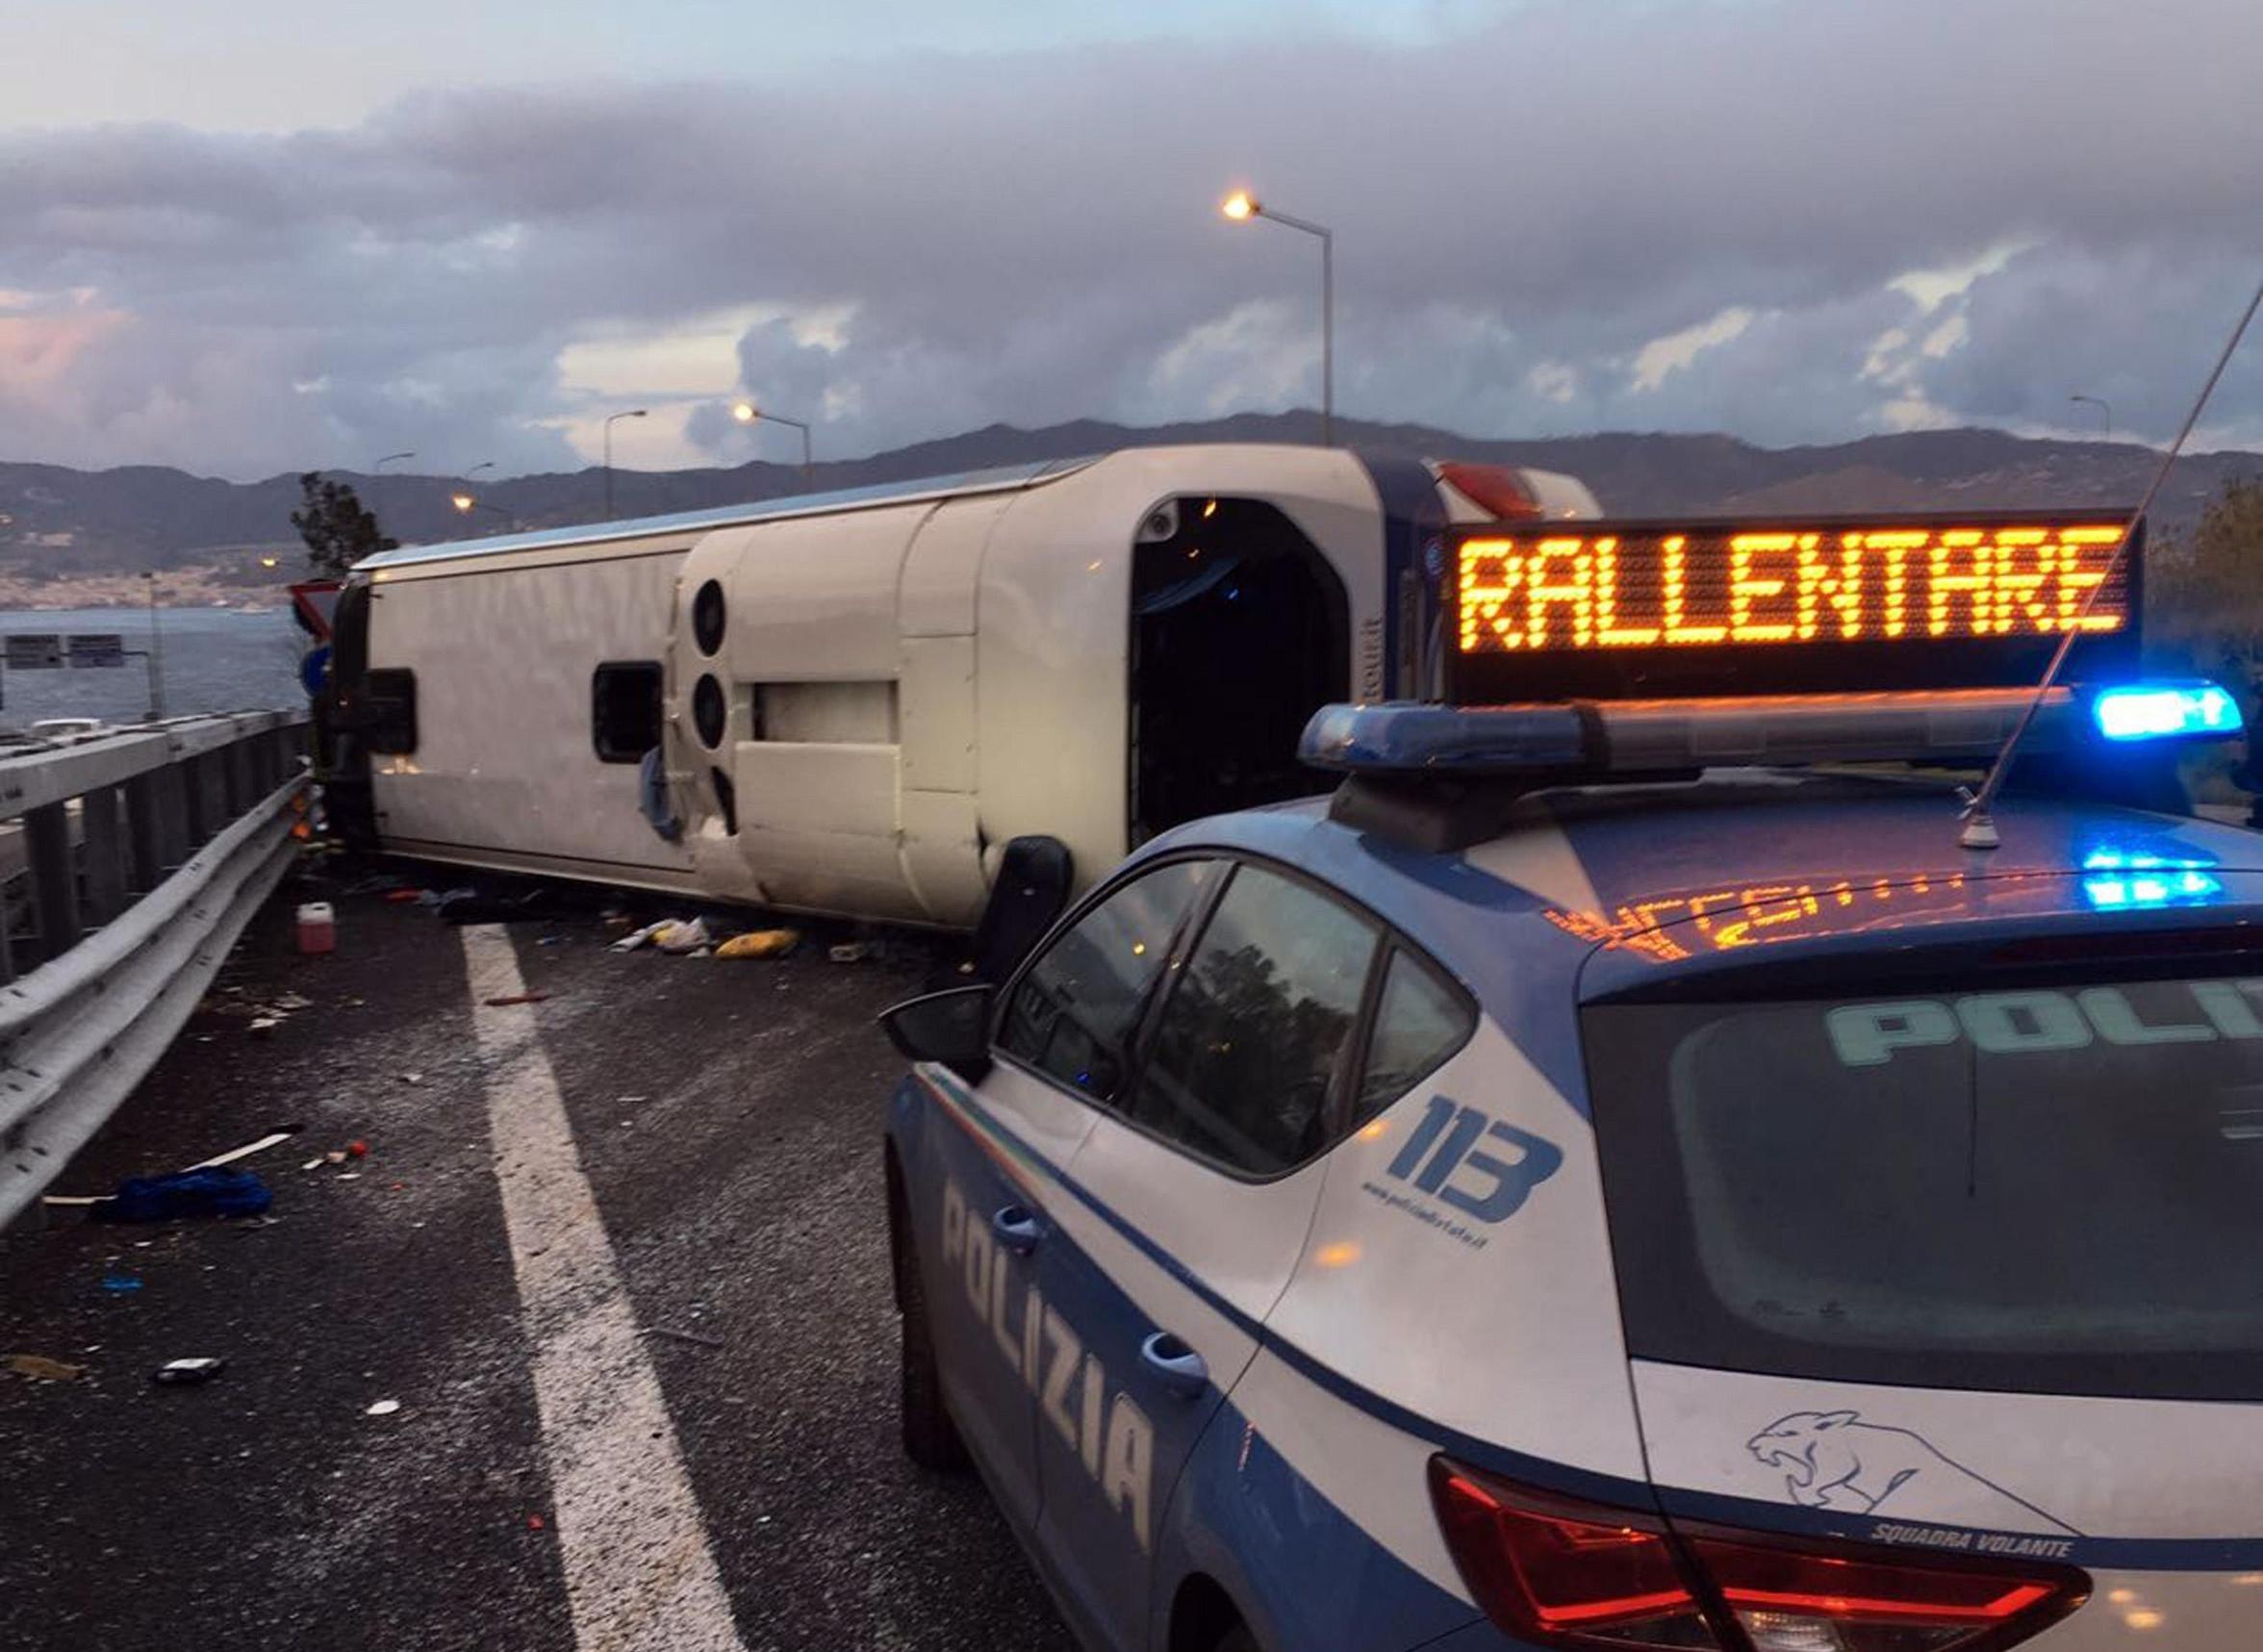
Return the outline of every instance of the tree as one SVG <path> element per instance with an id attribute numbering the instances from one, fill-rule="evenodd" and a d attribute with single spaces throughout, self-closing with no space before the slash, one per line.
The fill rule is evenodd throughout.
<path id="1" fill-rule="evenodd" d="M 398 541 L 381 533 L 375 515 L 361 504 L 351 485 L 324 478 L 319 471 L 300 474 L 303 507 L 291 513 L 291 522 L 305 542 L 315 572 L 325 577 L 342 577 L 355 563 L 371 554 L 397 547 Z"/>
<path id="2" fill-rule="evenodd" d="M 2225 483 L 2188 537 L 2165 540 L 2146 560 L 2145 592 L 2147 651 L 2155 669 L 2196 673 L 2219 682 L 2235 696 L 2252 724 L 2263 712 L 2263 481 L 2234 478 Z M 2202 797 L 2221 801 L 2244 792 L 2263 791 L 2256 752 L 2242 758 L 2225 748 L 2210 746 L 2193 753 L 2185 764 L 2187 778 Z"/>
<path id="3" fill-rule="evenodd" d="M 2228 480 L 2187 538 L 2166 542 L 2147 560 L 2146 597 L 2149 644 L 2163 662 L 2219 676 L 2254 711 L 2254 687 L 2263 674 L 2263 480 Z"/>

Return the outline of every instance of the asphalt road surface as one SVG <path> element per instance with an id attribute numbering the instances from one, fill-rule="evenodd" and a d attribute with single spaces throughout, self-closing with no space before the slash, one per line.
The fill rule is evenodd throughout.
<path id="1" fill-rule="evenodd" d="M 242 1015 L 207 1010 L 53 1191 L 100 1193 L 123 1176 L 177 1169 L 286 1127 L 292 1140 L 244 1162 L 275 1189 L 271 1220 L 123 1227 L 66 1219 L 0 1241 L 0 1350 L 84 1367 L 75 1380 L 41 1381 L 0 1366 L 0 1646 L 147 1649 L 221 1647 L 594 1652 L 639 1647 L 1068 1650 L 1073 1644 L 978 1481 L 927 1477 L 900 1457 L 879 1162 L 881 1104 L 898 1068 L 872 1013 L 919 985 L 921 957 L 833 965 L 819 945 L 774 963 L 611 954 L 594 918 L 459 932 L 418 908 L 363 897 L 340 902 L 338 953 L 306 959 L 292 950 L 286 893 L 247 934 L 212 1002 L 312 1001 L 263 1035 Z M 150 1373 L 166 1360 L 224 1357 L 225 1372 L 201 1386 L 155 1386 Z M 492 1007 L 477 994 L 514 974 L 542 1003 Z M 368 1156 L 309 1170 L 303 1163 L 358 1140 Z"/>

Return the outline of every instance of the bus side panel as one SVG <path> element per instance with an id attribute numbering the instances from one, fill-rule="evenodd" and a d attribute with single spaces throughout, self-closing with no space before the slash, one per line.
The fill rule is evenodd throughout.
<path id="1" fill-rule="evenodd" d="M 663 659 L 681 547 L 659 551 L 445 573 L 382 576 L 372 587 L 369 665 L 414 673 L 418 732 L 416 751 L 373 756 L 371 781 L 378 826 L 385 847 L 428 858 L 478 861 L 489 851 L 568 876 L 667 882 L 691 877 L 689 856 L 658 836 L 640 812 L 638 766 L 599 760 L 594 741 L 593 685 L 599 664 Z"/>

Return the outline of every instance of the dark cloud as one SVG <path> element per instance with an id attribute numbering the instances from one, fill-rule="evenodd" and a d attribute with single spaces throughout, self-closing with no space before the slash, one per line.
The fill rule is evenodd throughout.
<path id="1" fill-rule="evenodd" d="M 1939 419 L 2067 426 L 2070 390 L 2108 395 L 2124 429 L 2165 435 L 2251 278 L 2262 119 L 2243 81 L 2263 55 L 2263 11 L 2237 0 L 2161 0 L 2138 12 L 2100 0 L 1817 0 L 1530 6 L 1455 40 L 1413 48 L 1321 39 L 1196 50 L 1163 44 L 971 58 L 911 57 L 776 82 L 446 92 L 403 101 L 351 130 L 258 137 L 130 127 L 0 138 L 1 450 L 83 464 L 155 459 L 241 473 L 366 459 L 397 445 L 527 467 L 572 463 L 563 425 L 594 411 L 558 358 L 593 336 L 656 336 L 722 313 L 755 315 L 688 436 L 719 455 L 748 450 L 722 406 L 735 388 L 823 419 L 822 447 L 848 453 L 999 419 L 1030 423 L 1083 415 L 1157 419 L 1314 398 L 1313 246 L 1279 226 L 1224 224 L 1211 209 L 1226 185 L 1243 182 L 1338 231 L 1339 406 L 1493 434 L 1612 427 L 1715 428 L 1781 443 Z M 2210 422 L 2222 434 L 2263 437 L 2263 374 L 2242 369 Z M 1964 289 L 1890 285 L 1907 272 L 1964 267 L 1998 255 Z"/>

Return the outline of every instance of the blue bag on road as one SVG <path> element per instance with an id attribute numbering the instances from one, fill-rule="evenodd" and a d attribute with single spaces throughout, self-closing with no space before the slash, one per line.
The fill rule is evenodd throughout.
<path id="1" fill-rule="evenodd" d="M 92 1213 L 105 1220 L 120 1222 L 150 1222 L 203 1217 L 251 1216 L 267 1212 L 271 1203 L 271 1190 L 253 1173 L 207 1167 L 154 1178 L 134 1178 L 123 1181 L 108 1202 L 94 1207 Z"/>

